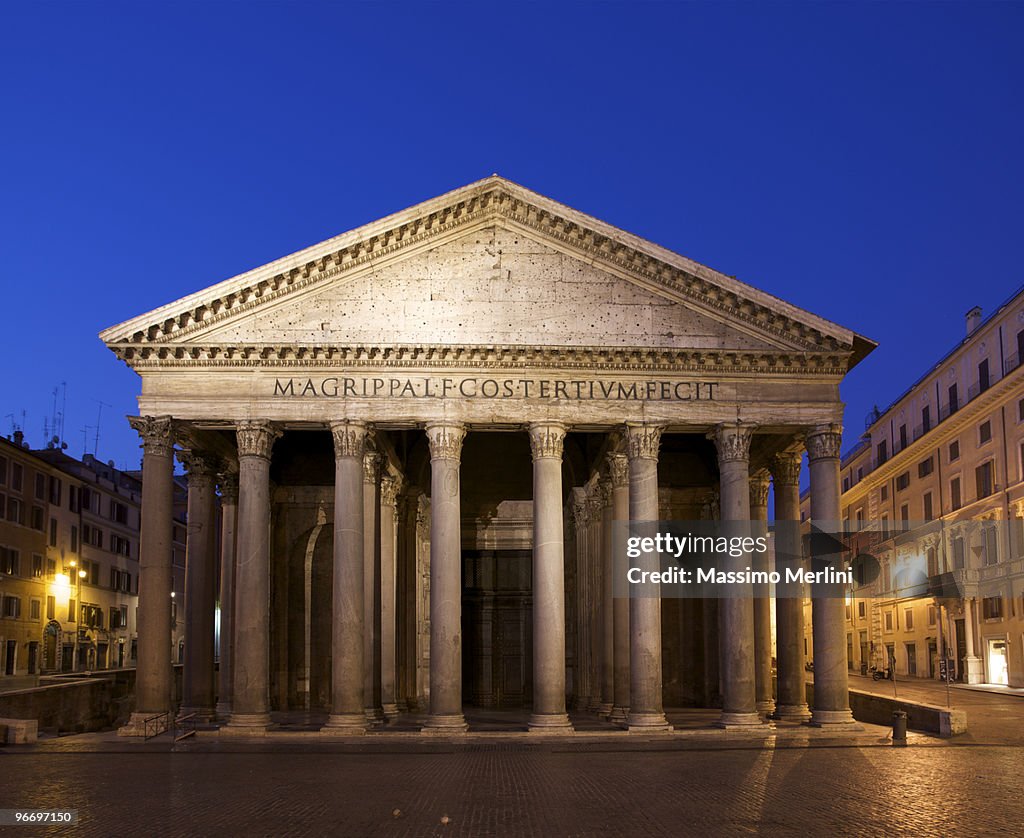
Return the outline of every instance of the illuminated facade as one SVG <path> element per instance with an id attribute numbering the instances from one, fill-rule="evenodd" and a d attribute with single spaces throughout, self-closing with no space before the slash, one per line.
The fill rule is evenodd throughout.
<path id="1" fill-rule="evenodd" d="M 531 708 L 531 730 L 569 733 L 568 706 L 587 707 L 633 730 L 664 730 L 666 703 L 720 706 L 722 727 L 762 725 L 770 712 L 789 719 L 809 718 L 803 685 L 802 609 L 797 599 L 778 606 L 779 693 L 772 695 L 771 614 L 766 596 L 707 601 L 613 598 L 611 529 L 613 520 L 699 519 L 763 522 L 772 478 L 778 515 L 797 523 L 799 461 L 806 446 L 817 517 L 839 519 L 840 380 L 874 345 L 853 332 L 495 175 L 246 273 L 102 332 L 101 339 L 143 379 L 138 416 L 130 420 L 143 440 L 144 466 L 137 712 L 123 733 L 139 734 L 145 716 L 170 711 L 166 612 L 173 459 L 177 452 L 189 474 L 184 711 L 228 721 L 221 733 L 259 734 L 269 729 L 272 711 L 302 711 L 321 720 L 324 735 L 357 733 L 403 712 L 419 711 L 425 732 L 464 731 L 463 705 Z M 841 597 L 814 603 L 818 659 L 834 664 L 818 673 L 814 724 L 850 726 Z M 213 672 L 215 603 L 220 600 L 220 670 Z M 218 494 L 224 514 L 219 526 L 213 514 Z"/>

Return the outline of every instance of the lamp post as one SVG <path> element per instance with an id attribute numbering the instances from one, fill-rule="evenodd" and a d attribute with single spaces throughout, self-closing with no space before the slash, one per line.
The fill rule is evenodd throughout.
<path id="1" fill-rule="evenodd" d="M 75 658 L 79 668 L 81 668 L 81 646 L 80 642 L 83 629 L 81 623 L 82 608 L 81 597 L 82 581 L 87 575 L 85 568 L 78 568 L 76 574 L 77 562 L 74 558 L 69 561 L 70 569 L 69 577 L 73 574 L 77 581 L 76 592 L 76 613 L 73 614 L 69 613 L 69 621 L 73 620 L 76 626 L 75 653 Z"/>

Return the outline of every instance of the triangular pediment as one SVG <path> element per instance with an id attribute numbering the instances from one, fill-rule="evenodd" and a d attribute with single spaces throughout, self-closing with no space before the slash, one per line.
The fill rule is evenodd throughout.
<path id="1" fill-rule="evenodd" d="M 854 333 L 745 284 L 494 176 L 239 276 L 103 332 L 100 337 L 129 362 L 145 347 L 192 352 L 218 347 L 313 347 L 474 345 L 524 347 L 626 347 L 732 352 L 825 353 L 855 361 L 873 345 Z"/>

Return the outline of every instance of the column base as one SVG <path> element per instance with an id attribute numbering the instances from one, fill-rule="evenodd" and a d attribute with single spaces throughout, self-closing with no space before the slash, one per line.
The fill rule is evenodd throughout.
<path id="1" fill-rule="evenodd" d="M 566 713 L 551 713 L 549 714 L 532 714 L 528 724 L 529 733 L 562 734 L 573 734 L 574 729 Z"/>
<path id="2" fill-rule="evenodd" d="M 770 717 L 774 711 L 776 705 L 774 699 L 768 699 L 766 700 L 761 700 L 757 701 L 755 706 L 758 713 L 762 714 L 763 716 Z"/>
<path id="3" fill-rule="evenodd" d="M 855 721 L 851 710 L 822 710 L 814 709 L 811 715 L 810 726 L 835 730 L 859 731 L 864 729 Z"/>
<path id="4" fill-rule="evenodd" d="M 443 735 L 462 734 L 468 732 L 468 726 L 462 713 L 455 714 L 433 714 L 427 717 L 423 726 L 420 730 L 421 734 L 439 734 Z"/>
<path id="5" fill-rule="evenodd" d="M 400 710 L 398 705 L 395 701 L 391 703 L 384 703 L 381 707 L 385 720 L 392 720 L 398 717 Z"/>
<path id="6" fill-rule="evenodd" d="M 772 716 L 773 719 L 781 721 L 800 722 L 808 722 L 811 718 L 811 713 L 808 704 L 802 704 L 798 705 L 777 705 Z"/>
<path id="7" fill-rule="evenodd" d="M 723 729 L 752 729 L 758 727 L 771 727 L 770 723 L 766 722 L 760 713 L 747 711 L 748 712 L 723 711 L 720 717 L 713 725 Z"/>
<path id="8" fill-rule="evenodd" d="M 383 726 L 385 717 L 381 707 L 364 708 L 364 714 L 367 725 L 374 728 Z"/>
<path id="9" fill-rule="evenodd" d="M 226 725 L 220 728 L 220 736 L 264 736 L 272 723 L 268 713 L 233 713 Z"/>
<path id="10" fill-rule="evenodd" d="M 230 716 L 232 712 L 231 702 L 218 702 L 215 709 L 215 715 L 218 720 L 227 720 Z"/>
<path id="11" fill-rule="evenodd" d="M 971 685 L 983 683 L 984 679 L 982 662 L 981 658 L 973 656 L 968 656 L 964 658 L 964 670 L 963 677 L 964 683 Z"/>
<path id="12" fill-rule="evenodd" d="M 117 730 L 117 735 L 126 737 L 135 736 L 142 737 L 146 735 L 145 726 L 145 720 L 159 713 L 145 712 L 133 712 L 126 724 Z M 168 714 L 167 721 L 170 726 L 170 714 Z"/>
<path id="13" fill-rule="evenodd" d="M 320 736 L 353 736 L 364 735 L 367 731 L 366 713 L 332 713 L 325 724 L 319 730 Z"/>
<path id="14" fill-rule="evenodd" d="M 601 705 L 600 697 L 591 696 L 587 698 L 586 704 L 584 709 L 588 712 L 597 712 Z"/>
<path id="15" fill-rule="evenodd" d="M 627 715 L 626 724 L 629 733 L 643 733 L 670 732 L 673 728 L 668 722 L 663 712 L 631 713 Z"/>
<path id="16" fill-rule="evenodd" d="M 596 712 L 600 716 L 607 719 L 610 717 L 613 711 L 614 707 L 613 703 L 609 702 L 606 702 L 601 704 Z"/>
<path id="17" fill-rule="evenodd" d="M 628 706 L 623 706 L 615 705 L 613 708 L 608 720 L 614 724 L 625 725 L 627 721 L 629 710 Z"/>

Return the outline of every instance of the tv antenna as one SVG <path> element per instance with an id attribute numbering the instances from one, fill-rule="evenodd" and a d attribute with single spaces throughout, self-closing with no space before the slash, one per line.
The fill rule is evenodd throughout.
<path id="1" fill-rule="evenodd" d="M 109 407 L 113 406 L 100 400 L 94 399 L 99 404 L 97 420 L 97 424 L 95 428 L 94 455 L 98 457 L 98 446 L 100 435 L 100 423 L 102 415 L 102 409 L 104 406 Z"/>

